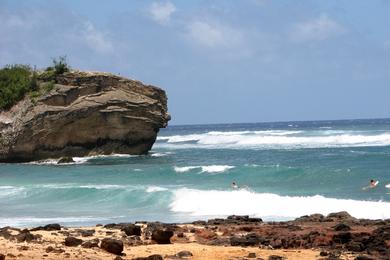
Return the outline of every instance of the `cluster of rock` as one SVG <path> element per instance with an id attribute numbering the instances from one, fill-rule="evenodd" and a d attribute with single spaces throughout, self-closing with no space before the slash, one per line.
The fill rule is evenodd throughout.
<path id="1" fill-rule="evenodd" d="M 167 98 L 164 91 L 154 86 L 145 85 L 138 81 L 128 79 L 107 73 L 71 71 L 57 76 L 52 90 L 42 96 L 34 98 L 28 96 L 6 111 L 0 111 L 0 162 L 13 162 L 39 160 L 43 159 L 117 153 L 130 154 L 146 154 L 151 148 L 156 139 L 159 129 L 165 127 L 170 118 L 167 109 Z M 48 82 L 40 82 L 42 86 Z"/>
<path id="2" fill-rule="evenodd" d="M 339 212 L 325 216 L 318 214 L 302 217 L 292 221 L 282 222 L 264 222 L 259 218 L 252 218 L 248 216 L 231 216 L 225 219 L 213 219 L 206 221 L 197 221 L 186 224 L 166 224 L 158 222 L 123 223 L 117 224 L 97 225 L 98 231 L 94 228 L 82 229 L 71 229 L 64 228 L 57 224 L 52 224 L 28 230 L 6 227 L 0 229 L 0 236 L 13 241 L 35 243 L 43 242 L 40 234 L 32 234 L 36 231 L 55 231 L 64 237 L 63 245 L 67 247 L 99 248 L 107 252 L 117 255 L 117 260 L 124 256 L 123 252 L 125 247 L 154 244 L 184 243 L 195 242 L 206 245 L 256 247 L 267 249 L 307 249 L 316 248 L 321 250 L 320 259 L 339 259 L 344 252 L 351 252 L 356 255 L 355 260 L 387 259 L 390 254 L 390 220 L 366 220 L 353 218 L 347 212 Z M 62 253 L 66 255 L 64 248 L 50 246 L 46 248 L 46 253 Z M 179 259 L 192 256 L 191 252 L 184 251 L 168 257 L 171 259 Z M 133 259 L 142 260 L 147 259 L 151 260 L 168 258 L 160 255 L 152 255 L 148 257 L 138 257 Z M 242 259 L 259 258 L 255 253 L 251 253 Z M 280 256 L 272 255 L 267 259 L 284 259 Z M 100 238 L 96 238 L 96 231 L 100 234 Z"/>

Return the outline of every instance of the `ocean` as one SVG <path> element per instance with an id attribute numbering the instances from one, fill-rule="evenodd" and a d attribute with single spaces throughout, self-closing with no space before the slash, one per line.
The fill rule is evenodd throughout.
<path id="1" fill-rule="evenodd" d="M 34 226 L 52 223 L 74 226 L 94 225 L 100 223 L 142 221 L 185 222 L 216 217 L 223 217 L 234 214 L 260 217 L 266 220 L 287 220 L 313 213 L 327 214 L 331 212 L 346 211 L 357 218 L 377 219 L 390 218 L 390 119 L 354 120 L 235 124 L 172 126 L 160 131 L 156 142 L 149 155 L 141 156 L 117 155 L 75 158 L 76 163 L 57 165 L 55 160 L 15 164 L 0 164 L 0 226 Z M 380 180 L 376 188 L 363 190 L 369 183 L 370 179 Z M 231 182 L 236 182 L 240 189 L 232 189 Z"/>

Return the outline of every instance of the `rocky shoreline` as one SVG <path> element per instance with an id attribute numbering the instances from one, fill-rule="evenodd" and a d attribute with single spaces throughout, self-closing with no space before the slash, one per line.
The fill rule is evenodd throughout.
<path id="1" fill-rule="evenodd" d="M 146 259 L 361 259 L 390 259 L 390 220 L 369 220 L 352 218 L 347 212 L 339 212 L 325 216 L 318 214 L 300 217 L 292 221 L 278 222 L 264 222 L 259 218 L 253 218 L 246 216 L 230 216 L 225 219 L 214 219 L 183 224 L 169 224 L 157 222 L 144 222 L 96 225 L 95 227 L 69 228 L 54 224 L 27 229 L 7 227 L 0 228 L 0 259 L 135 259 L 139 260 Z"/>

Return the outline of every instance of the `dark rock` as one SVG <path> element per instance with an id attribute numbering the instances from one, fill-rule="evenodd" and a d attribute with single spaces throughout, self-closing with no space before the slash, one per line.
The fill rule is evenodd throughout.
<path id="1" fill-rule="evenodd" d="M 82 237 L 87 237 L 92 236 L 95 232 L 95 230 L 91 229 L 93 230 L 89 230 L 79 229 L 81 230 L 77 230 L 79 234 L 81 234 Z"/>
<path id="2" fill-rule="evenodd" d="M 64 241 L 65 246 L 69 246 L 74 247 L 82 244 L 84 240 L 73 237 L 70 236 L 65 238 L 65 243 Z"/>
<path id="3" fill-rule="evenodd" d="M 179 232 L 178 234 L 177 232 L 177 237 L 180 238 L 184 238 L 184 233 L 183 232 Z"/>
<path id="4" fill-rule="evenodd" d="M 5 260 L 5 255 L 4 254 L 0 254 L 0 260 Z"/>
<path id="5" fill-rule="evenodd" d="M 141 234 L 141 227 L 137 225 L 133 224 L 130 224 L 121 228 L 121 231 L 124 231 L 127 236 L 131 236 L 133 235 L 140 236 Z"/>
<path id="6" fill-rule="evenodd" d="M 38 230 L 52 231 L 61 230 L 61 226 L 58 224 L 48 224 L 48 225 L 36 227 L 37 228 L 30 229 L 30 231 L 40 231 Z"/>
<path id="7" fill-rule="evenodd" d="M 345 220 L 355 220 L 355 218 L 354 218 L 347 212 L 346 211 L 342 211 L 342 212 L 333 213 L 327 214 L 329 215 L 325 218 L 328 219 Z"/>
<path id="8" fill-rule="evenodd" d="M 99 240 L 97 237 L 96 239 L 90 240 L 83 243 L 80 245 L 84 248 L 87 248 L 100 247 L 98 246 Z"/>
<path id="9" fill-rule="evenodd" d="M 61 248 L 54 248 L 51 246 L 50 246 L 46 248 L 46 253 L 61 253 L 65 252 L 65 250 Z"/>
<path id="10" fill-rule="evenodd" d="M 248 254 L 247 258 L 256 258 L 256 253 L 251 252 L 251 253 Z"/>
<path id="11" fill-rule="evenodd" d="M 302 216 L 294 220 L 294 221 L 301 222 L 320 222 L 324 220 L 324 216 L 321 214 L 311 214 L 313 215 L 308 215 Z"/>
<path id="12" fill-rule="evenodd" d="M 349 231 L 351 230 L 350 226 L 347 225 L 343 223 L 340 223 L 338 224 L 332 228 L 336 231 Z"/>
<path id="13" fill-rule="evenodd" d="M 29 250 L 29 246 L 23 246 L 25 245 L 18 247 L 17 249 L 20 251 L 24 251 Z"/>
<path id="14" fill-rule="evenodd" d="M 113 259 L 116 260 L 123 260 L 123 258 L 119 256 L 117 256 Z"/>
<path id="15" fill-rule="evenodd" d="M 339 244 L 344 244 L 348 243 L 351 239 L 352 237 L 350 232 L 341 232 L 337 234 L 334 234 L 332 238 L 332 239 L 334 243 Z"/>
<path id="16" fill-rule="evenodd" d="M 62 157 L 58 160 L 57 164 L 72 163 L 74 163 L 74 161 L 72 157 Z"/>
<path id="17" fill-rule="evenodd" d="M 181 251 L 176 254 L 176 256 L 178 256 L 180 258 L 190 257 L 194 255 L 189 251 L 183 250 L 185 251 Z"/>
<path id="18" fill-rule="evenodd" d="M 30 242 L 37 239 L 37 237 L 30 233 L 29 230 L 25 229 L 23 230 L 18 234 L 14 236 L 18 243 L 19 242 Z"/>
<path id="19" fill-rule="evenodd" d="M 364 244 L 360 242 L 350 241 L 352 242 L 349 242 L 346 246 L 346 247 L 349 251 L 358 252 L 362 252 L 365 248 Z"/>
<path id="20" fill-rule="evenodd" d="M 374 260 L 374 258 L 368 256 L 362 255 L 358 255 L 360 256 L 355 257 L 355 260 Z"/>
<path id="21" fill-rule="evenodd" d="M 0 236 L 6 239 L 10 239 L 12 235 L 11 234 L 11 233 L 8 229 L 8 227 L 2 227 L 4 228 L 0 228 Z"/>
<path id="22" fill-rule="evenodd" d="M 327 256 L 330 254 L 326 251 L 321 251 L 320 254 L 320 256 Z"/>
<path id="23" fill-rule="evenodd" d="M 151 255 L 147 257 L 138 257 L 131 259 L 134 260 L 163 260 L 163 257 L 161 255 L 155 254 L 153 255 Z"/>
<path id="24" fill-rule="evenodd" d="M 231 246 L 253 246 L 258 245 L 264 241 L 264 239 L 256 234 L 255 233 L 251 233 L 246 235 L 245 236 L 239 237 L 234 236 L 230 238 L 230 242 Z"/>
<path id="25" fill-rule="evenodd" d="M 118 255 L 121 255 L 123 250 L 123 243 L 122 241 L 110 238 L 104 238 L 101 242 L 101 243 L 100 247 L 108 252 Z"/>
<path id="26" fill-rule="evenodd" d="M 170 239 L 174 234 L 174 232 L 170 230 L 159 230 L 161 229 L 153 231 L 152 236 L 152 240 L 153 240 L 159 244 L 171 244 Z"/>
<path id="27" fill-rule="evenodd" d="M 268 260 L 283 260 L 284 258 L 282 256 L 274 255 L 270 255 L 268 258 Z"/>

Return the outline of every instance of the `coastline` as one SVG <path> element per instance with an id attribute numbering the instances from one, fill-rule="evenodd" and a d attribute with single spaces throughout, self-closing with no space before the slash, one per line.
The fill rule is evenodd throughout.
<path id="1" fill-rule="evenodd" d="M 246 216 L 230 216 L 225 219 L 213 219 L 182 224 L 153 222 L 146 222 L 111 224 L 86 227 L 66 227 L 54 224 L 27 229 L 21 229 L 9 227 L 0 228 L 0 254 L 4 255 L 6 259 L 148 259 L 386 259 L 390 253 L 390 220 L 369 220 L 352 218 L 347 212 L 331 213 L 327 216 L 315 214 L 298 218 L 292 221 L 276 222 L 264 222 L 259 218 L 253 218 Z M 364 255 L 367 258 L 358 258 Z"/>

